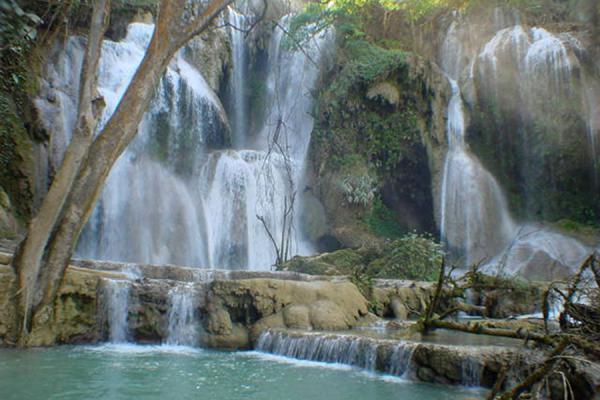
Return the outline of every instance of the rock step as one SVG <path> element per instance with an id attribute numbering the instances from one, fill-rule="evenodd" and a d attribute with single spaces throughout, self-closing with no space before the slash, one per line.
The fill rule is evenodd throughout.
<path id="1" fill-rule="evenodd" d="M 512 347 L 488 346 L 461 346 L 410 341 L 382 339 L 354 334 L 325 333 L 282 330 L 267 330 L 260 335 L 255 350 L 268 353 L 302 360 L 344 364 L 386 374 L 428 382 L 445 384 L 492 387 L 503 365 L 508 365 L 518 352 L 530 352 Z"/>

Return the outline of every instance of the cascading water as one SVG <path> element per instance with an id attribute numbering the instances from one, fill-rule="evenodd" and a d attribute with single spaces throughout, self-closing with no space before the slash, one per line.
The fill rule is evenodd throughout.
<path id="1" fill-rule="evenodd" d="M 595 143 L 594 123 L 588 116 L 593 108 L 595 90 L 588 90 L 585 99 L 577 98 L 578 76 L 581 68 L 575 55 L 580 45 L 574 37 L 566 33 L 556 35 L 537 27 L 528 29 L 518 24 L 501 29 L 485 44 L 469 43 L 470 49 L 463 48 L 463 36 L 472 40 L 472 32 L 468 24 L 459 29 L 458 18 L 450 27 L 440 55 L 440 63 L 449 76 L 453 94 L 448 105 L 447 139 L 448 149 L 443 170 L 440 199 L 440 228 L 442 237 L 454 259 L 460 259 L 465 266 L 484 261 L 487 269 L 511 274 L 520 273 L 529 268 L 531 276 L 540 276 L 543 270 L 556 269 L 558 276 L 579 265 L 589 250 L 576 240 L 534 223 L 519 225 L 512 219 L 506 199 L 498 183 L 469 149 L 465 141 L 465 125 L 464 106 L 459 86 L 455 79 L 461 77 L 472 91 L 473 84 L 484 85 L 484 94 L 503 107 L 505 113 L 523 123 L 533 124 L 550 111 L 544 103 L 549 95 L 568 102 L 582 102 L 582 109 L 587 110 L 588 139 L 593 150 Z M 523 133 L 521 139 L 525 158 L 522 175 L 526 182 L 535 182 L 540 167 L 533 163 L 540 148 L 537 143 L 540 139 Z M 503 20 L 497 24 L 499 28 L 508 22 Z M 471 101 L 478 101 L 470 94 Z"/>
<path id="2" fill-rule="evenodd" d="M 389 373 L 392 375 L 409 378 L 412 371 L 411 370 L 412 359 L 415 351 L 419 344 L 406 342 L 401 342 L 395 346 L 390 362 L 390 366 Z"/>
<path id="3" fill-rule="evenodd" d="M 593 160 L 594 172 L 594 178 L 596 186 L 599 187 L 600 183 L 599 179 L 600 169 L 599 156 L 600 158 L 600 149 L 598 143 L 600 139 L 600 88 L 596 85 L 592 83 L 584 82 L 585 90 L 587 117 L 587 126 L 588 140 Z"/>
<path id="4" fill-rule="evenodd" d="M 234 99 L 234 150 L 220 150 L 228 144 L 229 126 L 223 107 L 198 70 L 179 53 L 175 57 L 161 81 L 155 97 L 139 128 L 138 135 L 115 165 L 108 179 L 100 200 L 78 244 L 77 254 L 82 257 L 144 263 L 173 264 L 234 269 L 269 269 L 277 257 L 269 232 L 278 244 L 283 236 L 289 255 L 311 253 L 313 247 L 302 235 L 297 210 L 302 207 L 300 196 L 295 201 L 295 211 L 291 214 L 288 209 L 301 183 L 313 119 L 308 113 L 313 105 L 311 96 L 333 36 L 329 30 L 310 41 L 304 52 L 283 50 L 281 31 L 274 31 L 270 45 L 266 121 L 258 134 L 248 132 L 245 67 L 247 60 L 243 32 L 230 28 L 234 67 L 231 83 Z M 48 67 L 46 87 L 37 102 L 46 126 L 56 140 L 52 145 L 53 165 L 58 166 L 70 137 L 75 118 L 79 70 L 82 62 L 85 39 L 71 36 Z M 114 111 L 141 61 L 154 29 L 152 24 L 132 23 L 122 42 L 104 40 L 97 88 L 107 104 L 100 125 L 105 124 Z M 232 25 L 243 28 L 246 17 L 230 10 L 228 17 Z M 264 220 L 267 230 L 257 216 Z"/>
<path id="5" fill-rule="evenodd" d="M 377 358 L 377 344 L 366 338 L 348 336 L 348 337 L 341 336 L 329 337 L 317 334 L 313 335 L 304 334 L 298 337 L 284 333 L 267 331 L 261 334 L 257 343 L 256 350 L 302 360 L 343 364 L 360 367 L 371 371 L 375 370 Z"/>
<path id="6" fill-rule="evenodd" d="M 166 342 L 169 345 L 180 345 L 193 346 L 198 344 L 199 336 L 198 330 L 201 325 L 196 316 L 197 297 L 193 284 L 178 284 L 170 290 L 169 295 L 168 328 L 168 336 Z"/>
<path id="7" fill-rule="evenodd" d="M 476 387 L 480 386 L 483 367 L 477 359 L 473 357 L 469 356 L 465 356 L 462 360 L 461 369 L 461 384 L 468 387 Z"/>
<path id="8" fill-rule="evenodd" d="M 514 234 L 515 228 L 508 212 L 508 208 L 499 186 L 491 174 L 485 170 L 477 158 L 468 152 L 465 141 L 465 128 L 464 109 L 459 86 L 453 79 L 449 78 L 452 89 L 452 95 L 448 108 L 447 138 L 449 147 L 444 165 L 441 195 L 441 238 L 456 258 L 462 258 L 463 265 L 470 265 L 491 258 L 506 246 Z"/>
<path id="9" fill-rule="evenodd" d="M 198 212 L 195 188 L 188 183 L 189 175 L 202 164 L 204 144 L 220 140 L 216 137 L 224 124 L 222 107 L 198 71 L 177 55 L 162 80 L 156 96 L 140 127 L 138 136 L 118 161 L 110 175 L 100 201 L 80 241 L 77 254 L 85 257 L 126 261 L 207 265 L 206 251 L 203 245 L 202 214 Z M 120 42 L 104 41 L 99 72 L 98 89 L 107 104 L 100 123 L 102 127 L 114 111 L 145 52 L 154 28 L 147 24 L 134 23 L 129 26 L 126 38 Z M 84 39 L 72 36 L 67 42 L 63 56 L 51 67 L 59 72 L 53 75 L 50 82 L 53 87 L 62 89 L 54 92 L 67 92 L 69 99 L 76 98 L 77 83 L 75 77 L 81 63 Z M 67 101 L 61 98 L 54 118 L 45 120 L 53 132 L 69 131 L 77 107 L 66 108 Z M 49 111 L 56 110 L 57 106 L 50 103 Z"/>
<path id="10" fill-rule="evenodd" d="M 503 107 L 510 101 L 513 105 L 512 113 L 520 118 L 523 145 L 522 150 L 524 159 L 535 159 L 536 153 L 543 144 L 553 151 L 560 151 L 567 138 L 571 140 L 578 137 L 578 126 L 572 125 L 565 131 L 558 129 L 548 115 L 554 113 L 562 119 L 577 117 L 587 126 L 586 139 L 588 143 L 591 164 L 596 175 L 598 153 L 597 144 L 598 130 L 595 124 L 597 107 L 596 100 L 600 92 L 595 79 L 584 66 L 585 52 L 579 40 L 569 33 L 552 33 L 540 27 L 529 28 L 518 25 L 499 30 L 486 45 L 476 59 L 477 63 L 477 79 L 495 102 Z M 534 186 L 539 177 L 534 169 L 542 167 L 538 164 L 526 165 L 522 173 L 527 181 L 527 186 Z"/>
<path id="11" fill-rule="evenodd" d="M 246 133 L 249 125 L 248 114 L 247 92 L 246 88 L 247 80 L 246 73 L 248 60 L 247 47 L 245 41 L 246 30 L 248 27 L 247 17 L 231 7 L 228 10 L 228 20 L 230 32 L 232 55 L 232 76 L 230 82 L 231 96 L 233 100 L 233 106 L 232 110 L 233 116 L 232 120 L 233 126 L 233 144 L 234 148 L 243 148 L 245 144 Z"/>
<path id="12" fill-rule="evenodd" d="M 107 279 L 103 281 L 103 290 L 105 306 L 105 312 L 109 330 L 109 341 L 112 343 L 124 343 L 128 341 L 128 310 L 130 290 L 130 282 L 125 280 L 117 280 Z"/>
<path id="13" fill-rule="evenodd" d="M 272 265 L 277 256 L 272 238 L 281 252 L 283 247 L 289 247 L 289 254 L 308 254 L 313 251 L 312 244 L 304 238 L 300 228 L 299 213 L 301 196 L 297 195 L 304 172 L 304 166 L 314 119 L 309 115 L 313 102 L 310 93 L 315 87 L 321 66 L 325 66 L 333 35 L 331 31 L 327 31 L 310 40 L 304 47 L 304 51 L 289 51 L 282 48 L 282 30 L 276 29 L 272 35 L 269 50 L 265 122 L 256 135 L 246 138 L 245 142 L 251 149 L 219 151 L 211 154 L 202 171 L 200 181 L 204 188 L 210 260 L 215 267 L 244 267 L 252 269 L 264 269 Z M 293 202 L 295 212 L 289 213 Z"/>

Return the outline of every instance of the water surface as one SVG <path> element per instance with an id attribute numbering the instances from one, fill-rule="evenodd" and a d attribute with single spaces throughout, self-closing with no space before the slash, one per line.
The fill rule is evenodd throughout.
<path id="1" fill-rule="evenodd" d="M 227 400 L 248 399 L 330 400 L 337 399 L 351 400 L 368 399 L 373 400 L 394 399 L 421 400 L 462 399 L 478 397 L 472 390 L 410 382 L 395 378 L 366 373 L 349 367 L 320 363 L 304 362 L 253 352 L 221 352 L 170 346 L 107 345 L 96 347 L 63 347 L 44 349 L 18 350 L 0 349 L 0 392 L 3 400 L 72 399 L 219 399 Z"/>

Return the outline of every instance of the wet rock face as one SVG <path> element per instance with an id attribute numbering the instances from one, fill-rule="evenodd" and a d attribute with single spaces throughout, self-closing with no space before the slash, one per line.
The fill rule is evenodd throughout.
<path id="1" fill-rule="evenodd" d="M 422 314 L 433 295 L 434 285 L 429 282 L 390 280 L 374 280 L 370 305 L 354 284 L 341 277 L 310 276 L 285 272 L 259 272 L 243 271 L 226 273 L 222 271 L 203 271 L 186 267 L 120 264 L 107 262 L 79 261 L 79 267 L 69 267 L 48 323 L 33 333 L 32 344 L 49 345 L 60 343 L 94 343 L 113 339 L 111 328 L 110 303 L 118 294 L 106 290 L 109 282 L 120 282 L 128 287 L 124 303 L 116 306 L 127 310 L 122 320 L 126 330 L 121 340 L 130 340 L 141 343 L 168 343 L 171 327 L 170 314 L 173 308 L 172 292 L 176 289 L 185 287 L 190 296 L 194 296 L 190 311 L 195 317 L 191 323 L 201 332 L 200 341 L 204 346 L 235 349 L 253 347 L 261 333 L 272 328 L 331 331 L 352 329 L 376 318 L 369 310 L 381 317 L 394 318 L 400 325 Z M 541 299 L 545 288 L 544 284 L 503 287 L 498 283 L 486 286 L 484 281 L 482 288 L 477 289 L 471 297 L 473 304 L 483 306 L 488 317 L 504 318 L 520 314 L 538 312 L 541 308 Z M 11 260 L 10 254 L 0 253 L 0 300 L 0 340 L 10 342 L 14 327 L 14 273 L 8 265 Z"/>
<path id="2" fill-rule="evenodd" d="M 229 37 L 225 29 L 215 29 L 203 34 L 189 42 L 185 48 L 184 53 L 185 58 L 193 65 L 200 70 L 207 82 L 214 91 L 218 92 L 224 82 L 225 76 L 227 69 L 231 64 L 230 43 Z"/>
<path id="3" fill-rule="evenodd" d="M 360 317 L 367 313 L 366 301 L 351 283 L 309 282 L 283 281 L 272 279 L 242 279 L 228 281 L 228 280 L 194 284 L 196 293 L 201 293 L 201 298 L 195 306 L 196 313 L 201 316 L 199 321 L 204 332 L 201 338 L 202 344 L 207 347 L 242 349 L 250 348 L 261 332 L 272 327 L 285 327 L 338 330 L 351 328 L 357 324 Z M 129 308 L 128 325 L 131 337 L 137 342 L 146 343 L 158 343 L 165 342 L 168 336 L 169 292 L 179 283 L 170 280 L 138 279 L 132 282 Z"/>

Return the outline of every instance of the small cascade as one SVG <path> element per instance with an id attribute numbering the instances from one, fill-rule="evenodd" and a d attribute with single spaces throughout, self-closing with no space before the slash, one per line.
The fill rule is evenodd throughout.
<path id="1" fill-rule="evenodd" d="M 496 257 L 490 261 L 484 270 L 510 275 L 515 275 L 528 267 L 532 269 L 554 271 L 563 275 L 568 275 L 583 262 L 591 250 L 575 239 L 561 234 L 539 225 L 533 224 L 526 224 L 520 226 L 510 244 Z"/>
<path id="2" fill-rule="evenodd" d="M 412 372 L 411 365 L 412 367 L 412 359 L 415 351 L 418 346 L 418 343 L 401 342 L 394 347 L 390 361 L 389 374 L 409 379 Z"/>
<path id="3" fill-rule="evenodd" d="M 462 358 L 461 369 L 461 384 L 468 387 L 479 387 L 481 384 L 481 378 L 483 371 L 483 366 L 481 365 L 479 360 L 474 357 L 468 355 Z"/>
<path id="4" fill-rule="evenodd" d="M 171 289 L 169 293 L 168 334 L 166 344 L 171 345 L 180 345 L 193 346 L 198 345 L 200 324 L 197 317 L 197 298 L 193 284 L 178 284 Z"/>
<path id="5" fill-rule="evenodd" d="M 544 120 L 550 113 L 569 113 L 582 119 L 587 124 L 587 139 L 593 164 L 597 165 L 598 150 L 597 145 L 597 100 L 600 90 L 594 85 L 595 79 L 589 76 L 582 64 L 582 56 L 585 52 L 579 40 L 569 33 L 552 33 L 540 27 L 527 28 L 519 24 L 497 32 L 491 40 L 487 42 L 477 57 L 478 82 L 501 107 L 510 107 L 511 113 L 522 118 L 521 124 L 544 124 Z M 523 138 L 525 155 L 529 158 L 538 145 L 536 136 Z M 543 128 L 547 131 L 543 140 L 551 141 L 552 126 Z M 568 130 L 564 135 L 573 135 L 572 129 Z M 535 175 L 531 175 L 530 180 L 536 180 Z M 532 170 L 536 166 L 527 166 Z M 505 104 L 510 100 L 512 105 Z"/>
<path id="6" fill-rule="evenodd" d="M 377 343 L 365 338 L 350 336 L 327 336 L 315 334 L 304 334 L 297 336 L 280 332 L 267 331 L 262 333 L 255 348 L 259 351 L 302 360 L 342 364 L 354 366 L 371 371 L 375 371 L 377 364 Z"/>
<path id="7" fill-rule="evenodd" d="M 128 308 L 131 285 L 129 281 L 106 279 L 103 286 L 106 317 L 109 329 L 109 341 L 112 343 L 126 343 L 128 340 Z"/>

